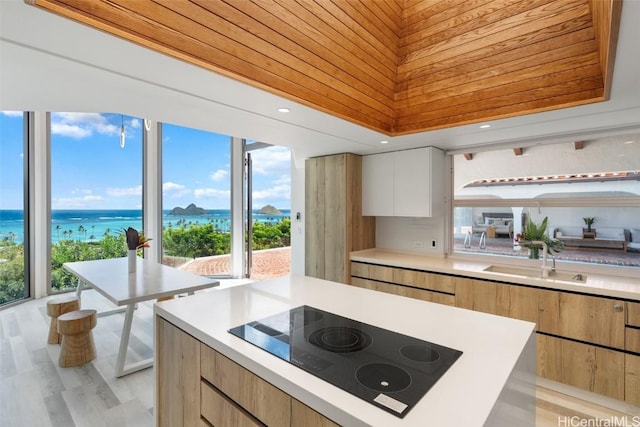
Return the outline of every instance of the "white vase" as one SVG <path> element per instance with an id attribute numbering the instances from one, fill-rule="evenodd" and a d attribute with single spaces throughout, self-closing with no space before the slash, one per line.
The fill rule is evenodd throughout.
<path id="1" fill-rule="evenodd" d="M 128 250 L 128 272 L 131 273 L 135 273 L 136 271 L 137 257 L 137 250 Z"/>

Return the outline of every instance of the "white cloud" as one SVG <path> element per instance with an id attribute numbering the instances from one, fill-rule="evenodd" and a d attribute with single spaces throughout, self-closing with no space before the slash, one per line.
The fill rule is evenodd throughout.
<path id="1" fill-rule="evenodd" d="M 91 136 L 95 132 L 108 135 L 117 135 L 119 132 L 119 127 L 110 123 L 104 115 L 96 113 L 80 113 L 58 112 L 51 115 L 51 131 L 53 135 L 58 135 L 71 137 L 77 139 L 85 138 Z"/>
<path id="2" fill-rule="evenodd" d="M 164 182 L 163 185 L 163 194 L 167 196 L 172 199 L 176 199 L 191 195 L 192 191 L 184 185 L 176 183 L 170 182 Z"/>
<path id="3" fill-rule="evenodd" d="M 132 128 L 136 129 L 141 127 L 141 123 L 139 119 L 135 118 L 134 118 L 130 120 L 128 126 Z M 128 124 L 125 124 L 125 128 L 127 125 Z"/>
<path id="4" fill-rule="evenodd" d="M 163 183 L 163 192 L 175 191 L 182 190 L 186 188 L 184 185 L 171 182 L 167 182 Z"/>
<path id="5" fill-rule="evenodd" d="M 89 203 L 104 200 L 99 196 L 90 194 L 80 197 L 58 198 L 52 199 L 52 209 L 70 209 L 87 208 Z"/>
<path id="6" fill-rule="evenodd" d="M 137 186 L 125 188 L 113 188 L 107 189 L 107 194 L 114 197 L 121 197 L 142 196 L 142 185 Z"/>
<path id="7" fill-rule="evenodd" d="M 291 157 L 290 149 L 288 147 L 275 146 L 253 151 L 252 156 L 253 172 L 260 175 L 282 175 L 290 173 L 291 163 L 290 161 Z"/>
<path id="8" fill-rule="evenodd" d="M 80 139 L 88 137 L 92 135 L 92 131 L 91 130 L 71 125 L 59 123 L 51 123 L 51 134 L 56 135 L 71 137 L 75 139 Z"/>
<path id="9" fill-rule="evenodd" d="M 262 190 L 253 191 L 253 199 L 257 201 L 284 200 L 289 200 L 291 191 L 290 185 L 286 184 L 281 184 Z"/>
<path id="10" fill-rule="evenodd" d="M 219 169 L 211 174 L 210 177 L 213 181 L 221 181 L 225 179 L 228 175 L 228 171 L 227 170 Z"/>
<path id="11" fill-rule="evenodd" d="M 209 188 L 202 188 L 200 189 L 195 189 L 194 194 L 196 198 L 219 198 L 230 199 L 230 190 L 224 190 Z"/>
<path id="12" fill-rule="evenodd" d="M 92 190 L 88 189 L 82 189 L 78 188 L 71 191 L 72 196 L 73 195 L 86 195 L 84 196 L 90 195 L 92 194 Z"/>
<path id="13" fill-rule="evenodd" d="M 2 114 L 9 117 L 22 117 L 24 113 L 25 112 L 19 111 L 1 111 Z"/>

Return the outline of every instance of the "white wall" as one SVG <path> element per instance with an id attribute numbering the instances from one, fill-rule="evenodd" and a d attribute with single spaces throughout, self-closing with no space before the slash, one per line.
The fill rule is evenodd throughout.
<path id="1" fill-rule="evenodd" d="M 291 164 L 291 260 L 290 269 L 291 275 L 304 275 L 305 271 L 305 166 L 304 159 L 300 159 L 296 162 L 295 156 L 292 149 Z M 300 220 L 296 219 L 298 211 L 300 214 Z"/>
<path id="2" fill-rule="evenodd" d="M 440 216 L 428 218 L 376 217 L 376 247 L 395 250 L 429 254 L 443 254 L 444 240 L 444 215 L 438 215 Z M 435 247 L 431 245 L 435 240 Z M 424 246 L 419 247 L 420 243 Z"/>

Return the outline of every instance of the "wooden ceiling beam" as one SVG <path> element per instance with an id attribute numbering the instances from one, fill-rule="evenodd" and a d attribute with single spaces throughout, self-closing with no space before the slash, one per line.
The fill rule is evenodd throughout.
<path id="1" fill-rule="evenodd" d="M 464 156 L 466 160 L 472 160 L 473 158 L 473 153 L 464 153 Z"/>
<path id="2" fill-rule="evenodd" d="M 575 141 L 574 144 L 574 149 L 576 150 L 580 150 L 584 148 L 584 141 Z"/>
<path id="3" fill-rule="evenodd" d="M 513 148 L 514 154 L 517 156 L 519 156 L 523 154 L 523 149 L 521 148 Z"/>

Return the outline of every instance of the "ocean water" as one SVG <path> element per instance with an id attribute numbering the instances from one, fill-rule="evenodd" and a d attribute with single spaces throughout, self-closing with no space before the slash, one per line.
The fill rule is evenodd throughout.
<path id="1" fill-rule="evenodd" d="M 100 240 L 108 233 L 115 235 L 130 227 L 140 230 L 142 226 L 142 210 L 137 210 L 52 210 L 51 235 L 53 244 L 62 239 L 69 239 L 85 241 Z M 178 227 L 183 222 L 187 225 L 201 225 L 209 223 L 213 223 L 218 230 L 225 232 L 230 231 L 230 210 L 209 210 L 206 215 L 187 216 L 171 216 L 168 210 L 163 212 L 163 227 Z M 9 236 L 17 243 L 22 243 L 24 239 L 24 212 L 20 210 L 0 210 L 0 239 Z M 290 217 L 290 209 L 281 209 L 282 215 L 270 215 L 258 214 L 259 210 L 253 210 L 253 220 L 266 223 L 278 223 L 281 219 Z"/>

